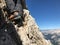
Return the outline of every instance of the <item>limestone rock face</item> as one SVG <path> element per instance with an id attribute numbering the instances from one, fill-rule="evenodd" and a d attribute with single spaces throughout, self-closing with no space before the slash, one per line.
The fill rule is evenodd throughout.
<path id="1" fill-rule="evenodd" d="M 36 23 L 35 23 L 35 19 L 30 15 L 29 11 L 25 9 L 23 10 L 24 11 L 24 15 L 25 15 L 25 21 L 23 22 L 24 26 L 22 26 L 18 28 L 15 24 L 15 27 L 17 29 L 17 32 L 20 37 L 20 38 L 22 42 L 22 45 L 51 45 L 51 42 L 50 41 L 48 41 L 46 39 L 44 39 L 44 37 L 40 31 Z M 0 3 L 0 8 L 2 8 L 7 5 L 5 4 L 4 0 L 0 0 L 0 2 L 2 1 L 2 3 Z M 3 5 L 2 4 L 3 4 Z M 2 5 L 2 6 L 1 5 Z"/>
<path id="2" fill-rule="evenodd" d="M 5 0 L 0 0 L 0 8 L 2 8 L 6 6 Z"/>
<path id="3" fill-rule="evenodd" d="M 44 37 L 40 31 L 35 21 L 35 20 L 30 14 L 28 10 L 24 9 L 23 11 L 24 11 L 25 18 L 25 22 L 23 22 L 24 24 L 25 25 L 18 28 L 19 27 L 15 26 L 17 30 L 18 34 L 19 35 L 21 40 L 22 40 L 22 45 L 51 45 L 51 42 L 46 40 L 45 38 L 44 40 Z"/>

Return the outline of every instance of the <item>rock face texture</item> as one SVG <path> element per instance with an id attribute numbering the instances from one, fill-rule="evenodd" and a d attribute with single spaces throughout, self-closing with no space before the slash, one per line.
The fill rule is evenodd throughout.
<path id="1" fill-rule="evenodd" d="M 28 10 L 24 9 L 23 12 L 24 10 L 25 20 L 23 23 L 25 25 L 18 28 L 19 27 L 15 26 L 17 30 L 18 35 L 19 35 L 22 42 L 22 45 L 51 45 L 51 42 L 46 40 L 45 38 L 44 40 L 44 37 L 40 31 L 36 23 L 35 24 L 35 19 L 31 16 Z"/>
<path id="2" fill-rule="evenodd" d="M 25 21 L 23 23 L 24 25 L 20 27 L 17 27 L 17 25 L 15 25 L 16 30 L 18 34 L 19 35 L 22 42 L 23 43 L 19 45 L 51 45 L 51 42 L 46 40 L 45 38 L 44 40 L 44 37 L 40 31 L 36 23 L 35 22 L 34 18 L 31 16 L 28 10 L 24 9 L 23 11 L 24 11 L 25 18 L 24 19 Z M 3 5 L 2 4 L 6 2 L 4 2 L 0 4 L 2 5 L 1 7 L 0 5 L 1 8 L 5 6 L 5 4 Z M 1 0 L 1 1 L 2 1 L 3 0 Z"/>

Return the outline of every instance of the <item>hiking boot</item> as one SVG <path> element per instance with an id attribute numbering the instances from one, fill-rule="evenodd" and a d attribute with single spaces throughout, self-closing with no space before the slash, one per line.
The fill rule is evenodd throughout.
<path id="1" fill-rule="evenodd" d="M 8 18 L 10 19 L 10 20 L 14 22 L 15 26 L 17 23 L 18 27 L 23 26 L 23 22 L 22 15 L 20 13 L 16 12 Z"/>
<path id="2" fill-rule="evenodd" d="M 14 12 L 13 16 L 12 13 L 10 17 L 8 18 L 13 21 L 14 20 L 20 19 L 21 17 L 21 16 L 18 12 Z"/>
<path id="3" fill-rule="evenodd" d="M 12 15 L 7 18 L 10 20 L 14 20 L 12 19 L 16 16 Z"/>

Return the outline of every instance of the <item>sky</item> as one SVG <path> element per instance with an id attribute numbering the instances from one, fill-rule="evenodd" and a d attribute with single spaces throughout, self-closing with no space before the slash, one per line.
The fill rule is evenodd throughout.
<path id="1" fill-rule="evenodd" d="M 35 18 L 36 22 L 41 30 L 50 29 L 60 29 L 60 0 L 26 0 L 27 6 L 32 16 Z"/>

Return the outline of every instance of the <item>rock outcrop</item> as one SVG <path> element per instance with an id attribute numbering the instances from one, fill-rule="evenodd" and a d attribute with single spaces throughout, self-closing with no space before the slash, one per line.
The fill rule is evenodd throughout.
<path id="1" fill-rule="evenodd" d="M 46 40 L 45 38 L 44 40 L 44 37 L 40 31 L 35 21 L 35 20 L 30 14 L 28 10 L 24 9 L 23 12 L 24 10 L 25 20 L 23 23 L 25 25 L 18 28 L 19 27 L 15 26 L 17 30 L 18 35 L 19 35 L 22 42 L 22 45 L 51 45 L 51 42 Z"/>
<path id="2" fill-rule="evenodd" d="M 36 23 L 35 22 L 34 18 L 30 14 L 28 10 L 24 9 L 23 11 L 24 11 L 25 18 L 24 19 L 25 21 L 22 23 L 25 24 L 22 26 L 21 27 L 17 27 L 17 25 L 15 25 L 15 28 L 16 28 L 18 35 L 19 35 L 22 42 L 22 45 L 51 45 L 51 42 L 46 40 L 46 39 L 44 39 L 44 36 L 42 34 L 39 29 Z M 0 2 L 2 1 L 2 3 L 0 3 L 0 6 L 1 8 L 3 7 L 6 6 L 5 2 L 3 2 L 3 0 L 1 0 Z M 2 4 L 3 4 L 3 5 Z M 2 6 L 1 6 L 2 5 Z"/>

